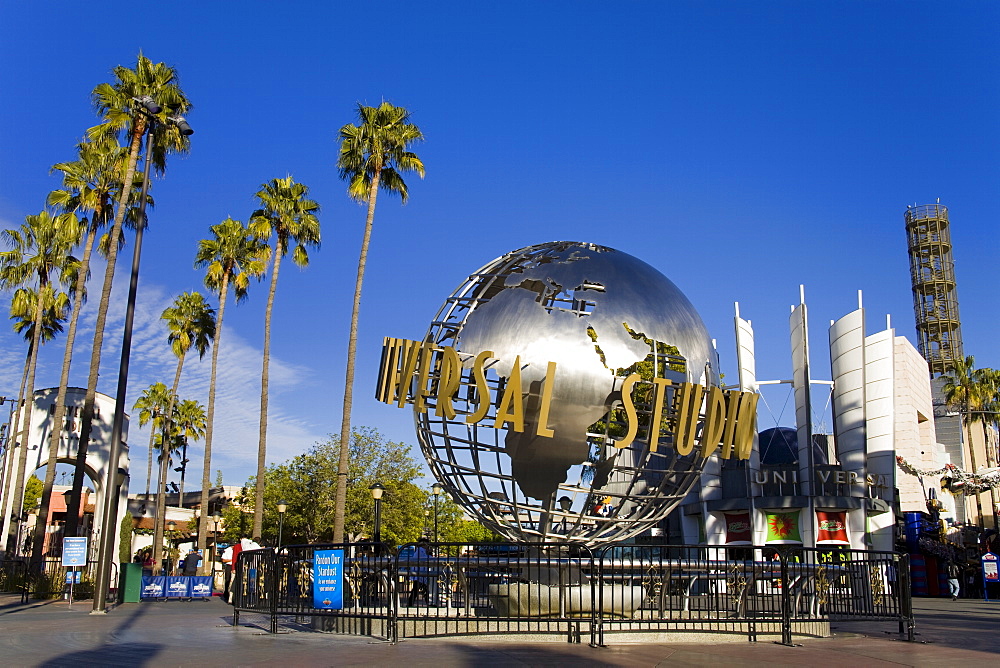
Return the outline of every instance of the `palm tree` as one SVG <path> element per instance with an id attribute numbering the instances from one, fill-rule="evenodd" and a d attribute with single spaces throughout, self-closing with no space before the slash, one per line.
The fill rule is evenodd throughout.
<path id="1" fill-rule="evenodd" d="M 150 424 L 150 437 L 148 447 L 146 485 L 144 499 L 144 506 L 148 505 L 152 466 L 154 443 L 154 438 L 163 425 L 163 421 L 167 406 L 170 402 L 169 391 L 165 384 L 159 382 L 153 384 L 144 391 L 134 405 L 133 410 L 137 412 L 140 427 Z"/>
<path id="2" fill-rule="evenodd" d="M 972 424 L 982 418 L 984 405 L 989 401 L 988 377 L 984 377 L 984 370 L 976 370 L 974 356 L 970 355 L 963 359 L 955 360 L 952 365 L 951 374 L 942 376 L 944 383 L 942 389 L 947 406 L 958 409 L 966 432 L 966 439 L 972 473 L 977 472 L 977 466 L 972 437 Z M 983 516 L 981 495 L 978 491 L 975 495 L 979 525 L 983 525 Z"/>
<path id="3" fill-rule="evenodd" d="M 183 507 L 183 500 L 187 459 L 187 447 L 190 440 L 199 440 L 205 436 L 206 426 L 206 418 L 205 407 L 194 400 L 184 400 L 175 407 L 172 419 L 173 429 L 172 437 L 178 443 L 178 447 L 181 451 L 181 460 L 180 465 L 181 481 L 179 489 L 179 504 Z"/>
<path id="4" fill-rule="evenodd" d="M 358 265 L 349 335 L 342 422 L 340 433 L 342 440 L 348 440 L 351 433 L 351 419 L 358 321 L 363 280 L 374 217 L 377 195 L 380 188 L 391 194 L 398 194 L 404 204 L 408 198 L 408 188 L 402 177 L 403 173 L 414 172 L 424 178 L 424 164 L 408 147 L 424 138 L 418 126 L 409 123 L 410 113 L 404 108 L 383 102 L 379 107 L 370 107 L 359 104 L 357 109 L 360 125 L 347 124 L 340 129 L 341 143 L 338 162 L 339 176 L 348 182 L 348 195 L 354 199 L 367 202 L 367 216 Z M 348 472 L 348 447 L 340 448 L 333 539 L 335 543 L 343 542 Z"/>
<path id="5" fill-rule="evenodd" d="M 187 113 L 191 105 L 178 85 L 176 71 L 163 63 L 154 64 L 140 53 L 134 70 L 120 65 L 114 69 L 115 83 L 100 83 L 92 93 L 94 104 L 105 122 L 87 131 L 92 140 L 121 136 L 127 140 L 128 156 L 121 183 L 133 184 L 141 144 L 149 123 L 153 119 L 151 155 L 144 156 L 160 174 L 164 171 L 166 154 L 170 152 L 185 152 L 188 148 L 188 141 L 175 124 L 169 122 L 170 115 Z M 77 467 L 74 479 L 74 496 L 79 496 L 83 477 L 82 463 L 89 447 L 105 326 L 123 222 L 129 209 L 132 188 L 121 188 L 112 226 L 107 237 L 107 265 L 96 317 L 87 388 L 82 412 Z M 149 97 L 163 107 L 158 114 L 150 114 L 136 102 Z M 136 224 L 146 225 L 145 219 Z"/>
<path id="6" fill-rule="evenodd" d="M 168 398 L 167 409 L 164 414 L 171 417 L 164 421 L 161 431 L 161 443 L 169 443 L 169 435 L 174 428 L 172 424 L 175 400 L 183 366 L 187 352 L 194 347 L 202 359 L 215 335 L 215 323 L 214 312 L 199 292 L 185 292 L 178 296 L 170 307 L 164 310 L 161 319 L 165 320 L 169 329 L 168 342 L 178 360 L 173 383 Z M 154 574 L 158 574 L 160 566 L 163 531 L 165 519 L 165 493 L 164 486 L 166 469 L 161 467 L 156 506 L 157 511 L 154 527 L 154 542 L 153 546 Z"/>
<path id="7" fill-rule="evenodd" d="M 233 286 L 237 304 L 245 300 L 248 293 L 250 278 L 261 278 L 265 270 L 270 248 L 265 243 L 252 237 L 240 221 L 229 218 L 210 228 L 215 239 L 200 240 L 194 267 L 206 269 L 205 286 L 219 296 L 219 303 L 212 357 L 208 400 L 201 505 L 203 516 L 208 514 L 216 384 L 224 314 L 230 285 Z M 204 553 L 207 542 L 207 522 L 200 522 L 198 530 L 198 549 Z"/>
<path id="8" fill-rule="evenodd" d="M 10 308 L 10 319 L 14 320 L 13 330 L 24 337 L 28 345 L 17 401 L 19 409 L 15 411 L 13 423 L 9 434 L 16 435 L 9 438 L 8 444 L 14 446 L 8 448 L 3 476 L 2 513 L 5 518 L 10 518 L 11 480 L 14 469 L 14 451 L 22 411 L 20 410 L 24 397 L 34 337 L 34 319 L 37 297 L 37 292 L 29 288 L 18 288 L 13 295 Z M 70 298 L 63 292 L 57 292 L 53 297 L 53 291 L 50 289 L 43 292 L 42 332 L 39 341 L 44 343 L 52 339 L 62 331 Z"/>
<path id="9" fill-rule="evenodd" d="M 262 529 L 268 397 L 270 334 L 271 315 L 281 261 L 293 243 L 292 261 L 301 268 L 308 265 L 307 246 L 318 247 L 320 242 L 320 225 L 317 216 L 319 204 L 307 198 L 308 189 L 305 185 L 297 183 L 289 176 L 283 179 L 274 179 L 262 185 L 256 196 L 262 206 L 252 214 L 249 226 L 250 233 L 258 240 L 266 241 L 274 237 L 273 265 L 265 314 L 260 422 L 254 517 L 252 533 L 255 539 L 260 538 Z"/>
<path id="10" fill-rule="evenodd" d="M 20 229 L 0 231 L 0 236 L 10 250 L 0 252 L 0 288 L 11 289 L 35 285 L 40 296 L 52 290 L 54 281 L 64 284 L 73 284 L 80 264 L 69 252 L 79 242 L 81 229 L 78 218 L 73 214 L 53 215 L 44 210 L 40 214 L 27 216 Z M 32 319 L 34 323 L 25 388 L 25 413 L 19 441 L 23 444 L 18 457 L 18 466 L 14 477 L 13 513 L 18 516 L 22 511 L 24 473 L 27 461 L 27 445 L 33 399 L 35 370 L 42 331 L 42 319 L 46 298 L 35 299 L 35 307 Z M 36 542 L 44 538 L 46 522 L 42 521 L 37 530 Z M 33 556 L 40 558 L 40 549 Z"/>
<path id="11" fill-rule="evenodd" d="M 73 292 L 74 297 L 65 346 L 59 387 L 56 398 L 53 424 L 64 425 L 66 410 L 65 402 L 69 381 L 69 375 L 79 318 L 86 295 L 86 282 L 89 278 L 91 257 L 97 235 L 112 215 L 115 198 L 121 190 L 121 178 L 127 154 L 114 137 L 104 137 L 97 141 L 86 141 L 78 144 L 78 160 L 54 164 L 53 169 L 63 173 L 63 188 L 51 192 L 48 197 L 49 204 L 77 214 L 90 214 L 89 221 L 85 218 L 86 230 L 80 269 Z M 85 461 L 85 454 L 77 459 L 76 468 L 80 473 L 78 486 L 70 496 L 64 535 L 76 536 Z M 54 482 L 55 464 L 62 431 L 54 428 L 50 435 L 49 462 L 44 483 L 42 505 L 48 508 Z M 141 174 L 138 179 L 133 179 L 133 191 L 141 189 Z"/>

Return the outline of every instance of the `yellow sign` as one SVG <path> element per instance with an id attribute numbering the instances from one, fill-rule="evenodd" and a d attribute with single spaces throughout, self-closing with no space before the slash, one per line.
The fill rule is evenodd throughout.
<path id="1" fill-rule="evenodd" d="M 497 429 L 509 428 L 516 432 L 525 431 L 526 394 L 522 389 L 520 356 L 515 359 L 499 397 L 494 397 L 487 379 L 488 364 L 495 353 L 483 350 L 472 359 L 469 377 L 463 375 L 465 367 L 457 351 L 452 346 L 440 347 L 418 341 L 385 337 L 376 395 L 379 401 L 401 407 L 412 403 L 419 412 L 426 412 L 433 401 L 435 416 L 454 421 L 458 413 L 453 405 L 462 383 L 476 388 L 470 395 L 474 409 L 465 415 L 466 424 L 476 424 L 486 419 L 491 405 L 497 406 L 492 426 Z M 700 457 L 709 457 L 717 450 L 722 458 L 749 459 L 756 427 L 757 393 L 730 391 L 686 382 L 678 383 L 662 378 L 652 378 L 653 394 L 648 424 L 661 426 L 654 435 L 647 426 L 646 441 L 653 452 L 659 448 L 661 436 L 672 434 L 674 446 L 679 455 L 691 454 L 698 440 Z M 622 410 L 628 432 L 613 444 L 618 448 L 628 447 L 639 434 L 641 420 L 635 397 L 635 385 L 643 380 L 638 373 L 625 377 L 621 388 Z M 557 376 L 557 363 L 548 362 L 536 415 L 530 416 L 537 436 L 551 437 L 555 434 L 548 426 L 553 389 Z"/>

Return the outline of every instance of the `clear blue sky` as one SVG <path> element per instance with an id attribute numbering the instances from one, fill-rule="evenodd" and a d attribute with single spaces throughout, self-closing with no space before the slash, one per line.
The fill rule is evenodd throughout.
<path id="1" fill-rule="evenodd" d="M 903 219 L 906 204 L 942 202 L 950 207 L 965 347 L 981 366 L 997 367 L 997 205 L 1000 153 L 997 28 L 1000 8 L 995 2 L 597 2 L 245 3 L 131 3 L 4 3 L 0 11 L 0 129 L 0 224 L 11 227 L 38 210 L 58 181 L 48 168 L 74 156 L 74 144 L 95 120 L 88 94 L 118 64 L 133 64 L 138 51 L 176 67 L 194 107 L 191 155 L 171 160 L 166 178 L 152 184 L 157 204 L 146 238 L 129 405 L 150 382 L 170 380 L 174 365 L 157 315 L 177 293 L 202 286 L 192 264 L 196 241 L 228 215 L 245 221 L 260 183 L 289 173 L 308 186 L 322 208 L 323 245 L 306 271 L 283 270 L 274 312 L 270 460 L 285 460 L 339 427 L 347 328 L 364 209 L 349 200 L 335 170 L 337 129 L 354 118 L 354 104 L 387 101 L 410 108 L 427 141 L 416 149 L 427 166 L 426 180 L 411 179 L 411 202 L 380 199 L 363 301 L 354 424 L 376 426 L 394 440 L 415 444 L 410 413 L 378 404 L 372 397 L 382 336 L 420 338 L 443 299 L 474 269 L 511 249 L 563 238 L 617 247 L 657 267 L 685 291 L 718 341 L 724 372 L 734 374 L 733 301 L 756 326 L 760 378 L 788 378 L 788 312 L 804 283 L 812 322 L 815 376 L 827 378 L 826 323 L 853 309 L 862 289 L 873 333 L 890 313 L 898 333 L 915 340 Z M 265 284 L 259 285 L 245 305 L 227 310 L 216 452 L 228 484 L 242 484 L 254 468 Z M 11 334 L 0 336 L 0 394 L 14 394 L 25 349 Z M 122 310 L 115 311 L 99 390 L 114 395 Z M 208 359 L 185 372 L 180 395 L 206 401 Z M 57 384 L 61 344 L 44 349 L 37 386 Z M 75 385 L 85 385 L 90 332 L 82 332 L 72 376 Z M 135 468 L 144 467 L 147 432 L 134 429 L 130 437 Z"/>

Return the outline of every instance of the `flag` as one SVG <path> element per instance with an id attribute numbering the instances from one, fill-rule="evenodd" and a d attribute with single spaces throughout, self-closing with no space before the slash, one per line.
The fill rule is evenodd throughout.
<path id="1" fill-rule="evenodd" d="M 850 540 L 847 530 L 846 515 L 846 511 L 816 511 L 818 530 L 816 544 L 827 544 L 850 545 Z"/>
<path id="2" fill-rule="evenodd" d="M 767 512 L 767 531 L 766 544 L 801 544 L 802 540 L 799 525 L 800 509 L 792 512 L 778 513 Z"/>
<path id="3" fill-rule="evenodd" d="M 747 510 L 743 512 L 729 513 L 724 513 L 724 517 L 726 525 L 726 545 L 753 545 L 752 526 L 750 514 Z"/>

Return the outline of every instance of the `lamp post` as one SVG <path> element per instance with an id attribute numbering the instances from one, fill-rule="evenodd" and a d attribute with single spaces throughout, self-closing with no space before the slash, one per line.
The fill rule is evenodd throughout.
<path id="1" fill-rule="evenodd" d="M 108 459 L 112 466 L 117 466 L 120 459 L 133 326 L 143 234 L 146 223 L 145 209 L 150 179 L 150 168 L 152 161 L 151 148 L 153 129 L 157 121 L 156 115 L 162 111 L 162 107 L 149 96 L 134 99 L 140 106 L 135 109 L 147 117 L 144 159 L 144 174 L 139 206 L 139 215 L 136 222 L 133 255 L 125 318 L 115 406 L 113 417 Z M 91 614 L 106 614 L 106 602 L 110 584 L 111 559 L 115 552 L 115 538 L 118 532 L 114 530 L 114 522 L 117 515 L 118 491 L 107 479 L 102 508 L 102 530 L 95 583 L 93 608 Z M 170 119 L 184 136 L 190 136 L 194 132 L 183 117 L 177 116 Z M 74 492 L 78 483 L 74 479 Z M 157 513 L 166 511 L 158 508 Z"/>
<path id="2" fill-rule="evenodd" d="M 430 513 L 429 509 L 425 508 L 424 513 L 424 523 L 422 535 L 425 537 L 428 535 L 429 531 Z"/>
<path id="3" fill-rule="evenodd" d="M 171 521 L 166 522 L 165 527 L 167 531 L 173 533 L 176 529 L 176 524 L 173 520 L 169 520 Z M 170 555 L 170 551 L 168 548 L 166 559 L 170 566 L 167 570 L 169 575 L 173 570 L 173 564 L 172 559 Z M 172 546 L 172 540 L 169 536 L 167 539 L 168 545 Z"/>
<path id="4" fill-rule="evenodd" d="M 277 510 L 279 517 L 279 530 L 278 535 L 277 548 L 280 549 L 282 542 L 283 524 L 283 520 L 285 513 L 287 509 L 287 503 L 283 500 L 279 500 L 277 506 Z"/>
<path id="5" fill-rule="evenodd" d="M 217 546 L 218 542 L 218 527 L 221 517 L 217 511 L 211 517 L 214 525 L 213 536 L 213 554 L 211 566 L 211 575 L 213 578 L 213 586 L 214 588 L 215 565 L 218 560 L 218 550 Z"/>
<path id="6" fill-rule="evenodd" d="M 369 487 L 374 503 L 374 527 L 373 540 L 376 556 L 379 556 L 380 551 L 381 539 L 380 528 L 381 530 L 381 501 L 385 488 L 381 483 L 376 482 Z"/>
<path id="7" fill-rule="evenodd" d="M 443 491 L 443 488 L 439 482 L 435 482 L 432 487 L 432 494 L 434 498 L 434 543 L 438 543 L 438 500 Z"/>

